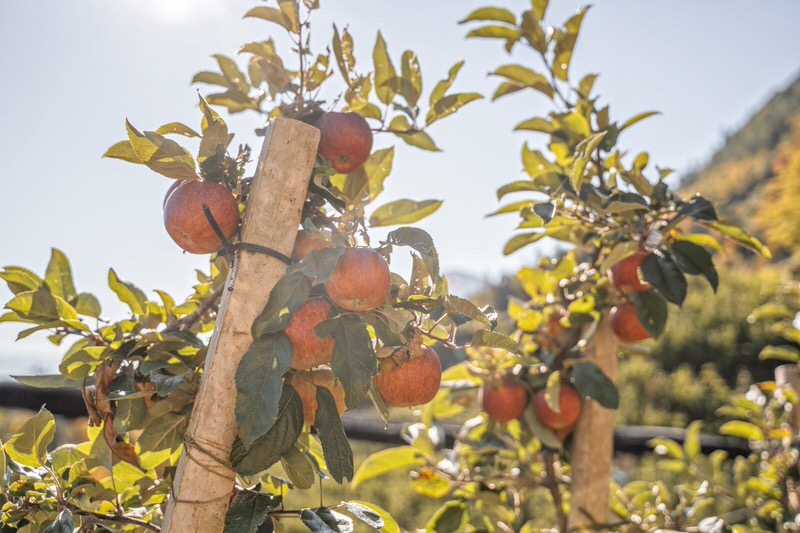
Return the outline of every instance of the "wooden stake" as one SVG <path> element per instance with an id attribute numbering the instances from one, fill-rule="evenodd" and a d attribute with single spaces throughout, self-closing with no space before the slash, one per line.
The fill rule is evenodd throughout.
<path id="1" fill-rule="evenodd" d="M 583 409 L 574 432 L 570 464 L 572 476 L 570 508 L 568 520 L 570 532 L 579 531 L 605 532 L 606 528 L 594 529 L 590 526 L 605 524 L 610 523 L 610 488 L 613 454 L 614 411 L 600 406 L 596 401 L 584 402 Z M 589 348 L 590 358 L 608 378 L 615 382 L 618 350 L 618 340 L 611 329 L 607 314 L 604 314 Z"/>
<path id="2" fill-rule="evenodd" d="M 238 253 L 221 302 L 214 334 L 210 342 L 203 378 L 187 430 L 184 451 L 178 464 L 172 495 L 167 506 L 162 532 L 168 533 L 203 532 L 222 533 L 235 477 L 228 461 L 236 430 L 234 410 L 236 398 L 235 374 L 240 361 L 253 341 L 250 330 L 253 321 L 261 313 L 275 284 L 286 273 L 286 264 L 267 255 L 244 251 Z M 292 251 L 319 142 L 319 130 L 296 120 L 276 118 L 268 126 L 245 212 L 241 234 L 242 241 L 272 248 L 288 256 Z"/>
<path id="3" fill-rule="evenodd" d="M 777 387 L 781 387 L 788 384 L 800 395 L 800 378 L 798 375 L 798 369 L 796 364 L 786 364 L 775 367 L 775 379 Z M 800 433 L 800 405 L 796 404 L 792 404 L 791 419 L 793 433 L 796 437 Z"/>

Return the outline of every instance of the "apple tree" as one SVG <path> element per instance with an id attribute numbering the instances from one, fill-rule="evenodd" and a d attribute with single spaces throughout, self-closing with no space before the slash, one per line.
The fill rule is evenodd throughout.
<path id="1" fill-rule="evenodd" d="M 635 512 L 618 514 L 610 505 L 613 412 L 619 401 L 614 381 L 617 355 L 647 350 L 638 343 L 662 334 L 670 313 L 679 311 L 688 291 L 687 276 L 702 276 L 715 291 L 720 281 L 711 256 L 721 248 L 716 236 L 725 237 L 769 258 L 766 247 L 734 223 L 720 219 L 711 201 L 698 195 L 684 198 L 671 189 L 667 179 L 673 170 L 651 165 L 649 153 L 628 151 L 619 144 L 633 125 L 657 113 L 645 112 L 620 121 L 594 92 L 597 73 L 577 78 L 569 67 L 588 6 L 557 27 L 545 23 L 548 1 L 536 0 L 520 15 L 500 6 L 474 9 L 460 23 L 471 26 L 467 38 L 499 40 L 507 52 L 516 51 L 531 58 L 531 64 L 507 63 L 489 73 L 500 80 L 492 100 L 533 93 L 550 101 L 553 110 L 545 116 L 524 117 L 513 129 L 544 136 L 544 148 L 526 142 L 521 150 L 525 177 L 499 187 L 497 198 L 522 197 L 501 207 L 490 216 L 511 214 L 519 217 L 518 231 L 503 245 L 507 255 L 548 238 L 567 247 L 562 253 L 516 273 L 527 299 L 510 298 L 507 314 L 516 327 L 508 333 L 482 331 L 466 353 L 466 361 L 444 372 L 441 392 L 423 409 L 420 421 L 408 428 L 409 446 L 380 451 L 361 465 L 354 478 L 356 485 L 382 474 L 386 463 L 412 468 L 412 486 L 422 495 L 446 500 L 425 526 L 434 531 L 530 531 L 554 527 L 561 531 L 594 530 L 647 531 L 651 524 L 634 522 Z M 470 404 L 483 411 L 460 426 L 453 449 L 443 449 L 441 422 L 470 411 Z"/>
<path id="2" fill-rule="evenodd" d="M 395 64 L 381 33 L 377 34 L 371 64 L 357 64 L 350 32 L 334 27 L 329 49 L 313 53 L 309 43 L 310 21 L 319 1 L 280 0 L 248 10 L 246 17 L 265 20 L 271 30 L 287 33 L 293 44 L 293 53 L 281 54 L 272 38 L 242 46 L 243 67 L 226 55 L 216 54 L 216 69 L 198 73 L 192 81 L 215 88 L 199 100 L 199 129 L 176 121 L 145 131 L 126 121 L 127 138 L 111 146 L 104 156 L 143 165 L 175 182 L 164 199 L 165 226 L 172 239 L 188 253 L 212 253 L 208 272 L 198 272 L 193 294 L 181 302 L 160 289 L 154 298 L 110 269 L 107 284 L 131 313 L 116 321 L 104 318 L 96 297 L 76 290 L 67 256 L 55 249 L 43 277 L 24 267 L 8 266 L 0 274 L 13 293 L 1 321 L 25 323 L 19 339 L 43 330 L 65 352 L 57 375 L 16 377 L 23 384 L 40 387 L 76 387 L 82 391 L 90 417 L 87 442 L 49 449 L 54 437 L 54 416 L 44 408 L 2 446 L 0 486 L 3 524 L 25 531 L 158 531 L 172 499 L 178 458 L 189 453 L 185 436 L 195 400 L 213 354 L 209 344 L 221 302 L 242 250 L 267 254 L 287 263 L 285 273 L 273 288 L 262 312 L 249 327 L 253 338 L 234 378 L 236 437 L 229 455 L 218 458 L 223 467 L 235 469 L 235 486 L 224 494 L 225 532 L 268 531 L 296 518 L 312 531 L 352 531 L 354 517 L 375 529 L 398 531 L 395 521 L 381 508 L 366 502 L 324 502 L 314 509 L 292 509 L 289 489 L 306 489 L 331 478 L 340 483 L 354 477 L 353 457 L 340 416 L 369 397 L 384 418 L 390 407 L 425 404 L 438 392 L 441 364 L 430 346 L 441 342 L 452 347 L 458 325 L 471 320 L 491 329 L 496 313 L 449 294 L 432 238 L 422 229 L 408 226 L 437 211 L 441 201 L 402 199 L 374 207 L 393 166 L 394 147 L 372 150 L 373 134 L 389 134 L 423 150 L 439 151 L 427 129 L 481 95 L 450 91 L 462 64 L 458 63 L 425 95 L 418 56 L 406 50 Z M 231 113 L 253 112 L 257 133 L 265 134 L 264 121 L 281 117 L 313 124 L 320 130 L 319 154 L 302 208 L 302 221 L 291 256 L 243 242 L 236 236 L 255 179 L 247 176 L 252 151 L 244 144 L 236 145 L 219 108 Z M 411 254 L 411 271 L 407 278 L 389 269 L 396 252 Z M 370 240 L 370 227 L 399 226 L 378 243 Z M 188 141 L 197 146 L 196 155 L 183 145 Z"/>

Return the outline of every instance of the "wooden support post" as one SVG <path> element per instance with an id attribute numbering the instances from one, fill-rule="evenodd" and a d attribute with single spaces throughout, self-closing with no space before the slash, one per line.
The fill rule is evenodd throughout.
<path id="1" fill-rule="evenodd" d="M 209 345 L 204 375 L 187 430 L 183 453 L 178 464 L 171 498 L 168 502 L 162 531 L 166 533 L 193 532 L 222 533 L 235 476 L 227 461 L 237 431 L 234 412 L 236 397 L 235 374 L 240 361 L 252 343 L 251 324 L 264 308 L 273 287 L 286 271 L 286 264 L 265 254 L 242 251 L 238 255 L 221 302 L 214 334 Z M 292 251 L 319 142 L 319 130 L 296 120 L 276 118 L 268 126 L 244 215 L 241 236 L 242 241 L 272 248 L 288 256 Z"/>
<path id="2" fill-rule="evenodd" d="M 777 387 L 781 387 L 788 384 L 793 388 L 796 393 L 800 394 L 800 376 L 798 376 L 798 369 L 796 364 L 786 364 L 775 367 L 775 379 Z M 793 434 L 796 436 L 800 435 L 800 404 L 792 404 L 791 419 Z"/>
<path id="3" fill-rule="evenodd" d="M 570 531 L 606 531 L 606 529 L 589 529 L 592 525 L 609 523 L 610 511 L 610 488 L 613 454 L 614 411 L 600 406 L 596 401 L 584 402 L 583 410 L 574 431 L 570 462 L 572 475 L 570 509 L 568 520 Z M 595 335 L 589 347 L 590 358 L 609 379 L 616 381 L 618 341 L 610 326 L 607 313 L 602 317 Z"/>

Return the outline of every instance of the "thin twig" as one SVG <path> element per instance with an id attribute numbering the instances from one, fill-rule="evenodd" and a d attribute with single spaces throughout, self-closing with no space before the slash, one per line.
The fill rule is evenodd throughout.
<path id="1" fill-rule="evenodd" d="M 567 531 L 567 517 L 563 509 L 563 505 L 559 488 L 555 475 L 554 463 L 554 456 L 552 452 L 546 452 L 543 457 L 547 478 L 547 486 L 551 494 L 558 519 L 559 527 L 560 531 L 565 532 Z"/>
<path id="2" fill-rule="evenodd" d="M 204 314 L 213 308 L 216 308 L 224 290 L 225 284 L 221 284 L 204 302 L 202 302 L 194 312 L 176 321 L 164 328 L 161 333 L 171 333 L 177 331 L 183 330 L 191 326 L 201 319 Z"/>

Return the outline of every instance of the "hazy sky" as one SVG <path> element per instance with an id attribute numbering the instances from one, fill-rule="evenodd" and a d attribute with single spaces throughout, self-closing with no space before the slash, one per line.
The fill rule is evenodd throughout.
<path id="1" fill-rule="evenodd" d="M 266 38 L 274 26 L 259 20 L 240 20 L 256 0 L 0 0 L 0 123 L 0 265 L 22 265 L 42 273 L 53 245 L 71 257 L 78 290 L 94 292 L 102 301 L 105 315 L 116 319 L 125 312 L 104 283 L 109 266 L 145 290 L 165 289 L 179 299 L 189 294 L 195 268 L 205 268 L 206 258 L 181 254 L 162 228 L 161 201 L 170 181 L 140 166 L 99 158 L 107 147 L 125 137 L 124 118 L 143 130 L 178 120 L 197 128 L 196 89 L 188 83 L 195 71 L 214 68 L 213 53 L 233 54 L 242 43 Z M 745 1 L 733 0 L 601 0 L 588 13 L 571 70 L 573 79 L 591 71 L 602 73 L 595 87 L 617 120 L 651 108 L 664 113 L 623 134 L 622 144 L 632 150 L 649 150 L 652 164 L 686 170 L 703 161 L 721 142 L 725 132 L 733 130 L 773 92 L 785 86 L 798 72 L 800 3 L 795 0 Z M 478 102 L 434 126 L 430 132 L 444 152 L 435 154 L 411 149 L 389 135 L 376 138 L 376 147 L 398 144 L 394 170 L 379 204 L 398 198 L 444 199 L 444 206 L 421 225 L 434 235 L 445 272 L 460 271 L 494 278 L 533 261 L 535 248 L 504 259 L 500 249 L 517 222 L 513 217 L 484 219 L 497 206 L 496 187 L 520 177 L 520 148 L 525 139 L 543 145 L 542 137 L 510 132 L 517 122 L 549 110 L 546 98 L 532 94 Z M 509 59 L 496 41 L 464 40 L 465 28 L 455 23 L 484 2 L 445 0 L 324 0 L 313 22 L 317 46 L 329 41 L 332 23 L 350 26 L 362 70 L 368 70 L 377 28 L 382 30 L 394 61 L 409 47 L 419 54 L 426 91 L 458 60 L 468 60 L 454 89 L 490 94 L 498 82 L 485 73 L 511 60 L 536 65 L 527 53 Z M 50 348 L 43 337 L 13 343 L 18 326 L 0 323 L 0 375 L 37 369 L 55 370 L 60 350 Z M 239 141 L 259 146 L 251 131 L 258 125 L 253 114 L 228 120 Z M 551 22 L 559 23 L 583 3 L 570 0 L 551 0 Z M 519 13 L 527 1 L 495 1 Z M 6 302 L 10 293 L 2 287 L 0 297 Z"/>

